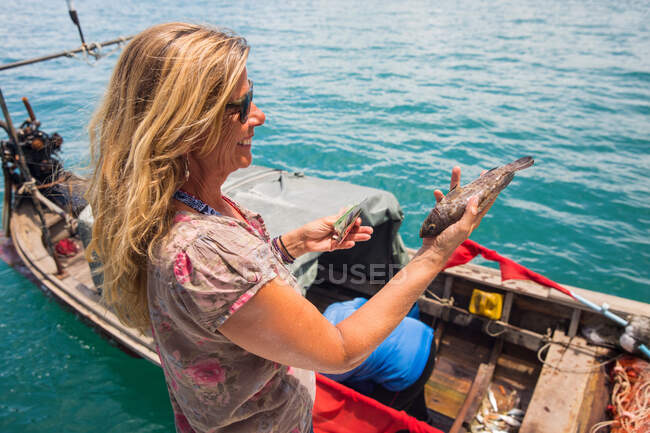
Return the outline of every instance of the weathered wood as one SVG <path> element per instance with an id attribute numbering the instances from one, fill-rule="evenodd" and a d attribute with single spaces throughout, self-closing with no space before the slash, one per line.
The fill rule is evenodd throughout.
<path id="1" fill-rule="evenodd" d="M 507 292 L 505 297 L 500 321 L 505 322 L 509 322 L 511 312 L 514 298 L 515 295 L 511 292 Z"/>
<path id="2" fill-rule="evenodd" d="M 552 341 L 559 344 L 551 344 L 542 370 L 522 424 L 519 433 L 540 433 L 544 432 L 563 433 L 571 433 L 582 432 L 584 427 L 579 425 L 583 402 L 588 396 L 592 373 L 583 373 L 596 364 L 592 349 L 587 349 L 587 344 L 584 339 L 578 337 L 571 339 L 561 332 L 556 330 Z M 566 347 L 562 345 L 570 342 L 573 347 Z"/>
<path id="3" fill-rule="evenodd" d="M 443 299 L 446 300 L 451 299 L 452 293 L 452 287 L 454 278 L 450 275 L 446 275 L 444 282 L 443 295 Z M 448 308 L 444 308 L 442 312 L 442 319 L 445 321 L 449 321 L 450 312 Z"/>
<path id="4" fill-rule="evenodd" d="M 425 387 L 425 399 L 428 407 L 452 419 L 456 417 L 464 402 L 481 363 L 489 363 L 490 349 L 481 333 L 461 329 L 446 325 L 444 334 L 440 343 L 438 355 L 434 369 Z"/>
<path id="5" fill-rule="evenodd" d="M 480 402 L 491 380 L 494 370 L 495 365 L 481 364 L 470 389 L 457 415 L 453 424 L 448 433 L 458 433 L 468 417 L 472 417 L 474 413 L 471 408 L 475 411 L 474 402 Z"/>
<path id="6" fill-rule="evenodd" d="M 498 338 L 495 342 L 492 349 L 489 362 L 487 364 L 483 363 L 480 365 L 471 387 L 461 407 L 451 428 L 448 433 L 459 433 L 464 425 L 472 420 L 489 386 L 493 376 L 497 362 L 499 356 L 503 347 L 503 338 Z"/>
<path id="7" fill-rule="evenodd" d="M 582 429 L 576 433 L 589 433 L 592 426 L 601 421 L 608 419 L 607 409 L 610 399 L 611 392 L 607 375 L 604 369 L 598 369 L 590 377 L 580 411 L 579 423 Z M 611 356 L 608 349 L 602 348 L 595 348 L 596 351 L 605 356 Z"/>
<path id="8" fill-rule="evenodd" d="M 570 324 L 568 329 L 567 336 L 570 338 L 574 338 L 572 337 L 576 336 L 580 320 L 582 310 L 576 309 L 574 309 L 571 318 Z"/>
<path id="9" fill-rule="evenodd" d="M 523 310 L 527 312 L 536 313 L 540 313 L 537 315 L 546 318 L 547 322 L 557 323 L 560 320 L 567 320 L 570 318 L 574 308 L 570 308 L 564 305 L 558 304 L 551 302 L 542 302 L 538 299 L 527 296 L 517 296 L 515 303 L 515 308 L 519 310 Z"/>
<path id="10" fill-rule="evenodd" d="M 498 404 L 499 408 L 512 408 L 516 407 L 525 410 L 529 403 L 535 388 L 541 369 L 541 365 L 537 359 L 536 353 L 514 345 L 504 345 L 504 349 L 499 357 L 492 381 L 490 386 L 493 391 Z M 510 394 L 514 391 L 514 395 Z"/>
<path id="11" fill-rule="evenodd" d="M 471 386 L 473 373 L 455 365 L 447 358 L 440 356 L 436 361 L 436 365 L 432 374 L 425 386 L 425 399 L 427 407 L 450 418 L 454 419 L 460 409 Z"/>

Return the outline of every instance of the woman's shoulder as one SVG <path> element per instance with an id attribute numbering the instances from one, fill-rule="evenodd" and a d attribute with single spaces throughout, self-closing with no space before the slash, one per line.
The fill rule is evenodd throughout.
<path id="1" fill-rule="evenodd" d="M 244 254 L 249 250 L 258 248 L 264 241 L 257 236 L 249 227 L 233 218 L 218 216 L 198 214 L 182 211 L 175 213 L 172 227 L 160 246 L 159 253 L 160 257 L 174 257 L 180 251 L 185 251 L 199 243 L 213 243 L 226 245 L 231 252 L 240 252 Z"/>

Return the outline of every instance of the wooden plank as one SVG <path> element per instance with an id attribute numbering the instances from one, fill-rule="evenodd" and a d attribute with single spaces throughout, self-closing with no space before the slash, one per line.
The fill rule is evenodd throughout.
<path id="1" fill-rule="evenodd" d="M 470 389 L 457 415 L 453 424 L 448 433 L 458 433 L 462 427 L 467 418 L 471 418 L 474 414 L 476 410 L 474 403 L 476 402 L 480 403 L 483 396 L 488 387 L 494 371 L 494 365 L 485 364 L 481 364 Z M 474 412 L 470 411 L 473 406 L 474 408 Z"/>
<path id="2" fill-rule="evenodd" d="M 576 336 L 580 320 L 581 314 L 581 310 L 578 309 L 574 309 L 572 314 L 570 323 L 567 335 L 570 339 Z"/>
<path id="3" fill-rule="evenodd" d="M 460 329 L 447 325 L 439 347 L 438 355 L 434 369 L 425 387 L 425 399 L 427 407 L 452 419 L 456 417 L 464 402 L 481 363 L 488 363 L 490 355 L 490 348 L 486 343 L 484 337 L 479 332 Z"/>
<path id="4" fill-rule="evenodd" d="M 578 295 L 583 297 L 593 302 L 598 305 L 605 303 L 609 305 L 609 308 L 612 312 L 626 315 L 631 314 L 641 316 L 650 317 L 650 308 L 648 308 L 648 304 L 607 294 L 584 289 L 570 286 L 564 286 Z M 551 301 L 563 303 L 567 305 L 574 303 L 582 310 L 592 311 L 582 304 L 577 302 L 560 292 L 554 290 L 549 297 Z"/>
<path id="5" fill-rule="evenodd" d="M 579 422 L 581 429 L 576 433 L 585 433 L 589 432 L 592 426 L 601 421 L 609 419 L 607 411 L 611 393 L 608 384 L 609 379 L 604 369 L 600 369 L 592 374 L 585 393 L 585 398 L 582 405 Z M 596 350 L 605 356 L 611 356 L 610 350 L 603 348 L 596 348 Z"/>
<path id="6" fill-rule="evenodd" d="M 525 410 L 529 403 L 535 388 L 541 370 L 541 366 L 538 361 L 534 352 L 528 351 L 516 346 L 509 345 L 500 356 L 495 370 L 491 386 L 498 404 L 499 408 L 510 408 L 514 407 L 515 400 L 519 398 L 519 408 Z M 512 391 L 516 394 L 511 397 Z M 505 394 L 501 391 L 506 391 Z"/>
<path id="7" fill-rule="evenodd" d="M 451 298 L 452 293 L 452 289 L 454 277 L 450 275 L 446 275 L 444 280 L 443 299 L 447 300 Z M 450 310 L 446 307 L 442 312 L 442 320 L 449 321 Z"/>
<path id="8" fill-rule="evenodd" d="M 501 319 L 499 319 L 503 322 L 508 323 L 510 318 L 510 315 L 512 308 L 514 297 L 515 296 L 512 292 L 508 292 L 505 297 L 502 312 Z"/>
<path id="9" fill-rule="evenodd" d="M 503 338 L 498 338 L 493 346 L 490 356 L 490 360 L 487 364 L 483 363 L 480 365 L 475 378 L 462 406 L 460 409 L 452 426 L 448 433 L 459 433 L 463 426 L 471 421 L 478 409 L 480 404 L 483 399 L 492 379 L 499 356 L 503 347 Z"/>
<path id="10" fill-rule="evenodd" d="M 430 409 L 453 419 L 455 418 L 463 403 L 471 385 L 472 373 L 462 368 L 456 368 L 447 358 L 441 357 L 436 361 L 435 368 L 425 386 L 425 396 L 426 406 Z"/>
<path id="11" fill-rule="evenodd" d="M 553 337 L 553 342 L 561 344 L 551 344 L 534 392 L 521 427 L 518 433 L 537 433 L 542 432 L 565 433 L 574 433 L 581 430 L 579 419 L 583 409 L 582 405 L 589 391 L 588 385 L 593 374 L 581 372 L 595 366 L 594 349 L 586 349 L 588 343 L 582 338 L 570 338 L 560 331 L 556 331 Z M 573 347 L 566 347 L 561 345 L 571 343 Z"/>

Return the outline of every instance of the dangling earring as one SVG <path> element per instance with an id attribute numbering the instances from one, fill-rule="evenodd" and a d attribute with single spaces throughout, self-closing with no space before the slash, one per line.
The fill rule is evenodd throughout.
<path id="1" fill-rule="evenodd" d="M 188 157 L 189 156 L 185 155 L 185 181 L 187 182 L 189 179 L 190 175 L 189 166 L 189 162 Z"/>

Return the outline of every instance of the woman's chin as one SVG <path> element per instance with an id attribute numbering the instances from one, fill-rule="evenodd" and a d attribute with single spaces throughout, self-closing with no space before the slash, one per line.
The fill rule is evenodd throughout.
<path id="1" fill-rule="evenodd" d="M 238 161 L 239 163 L 239 168 L 246 168 L 250 166 L 252 162 L 252 154 L 248 154 L 250 155 L 240 157 Z"/>

